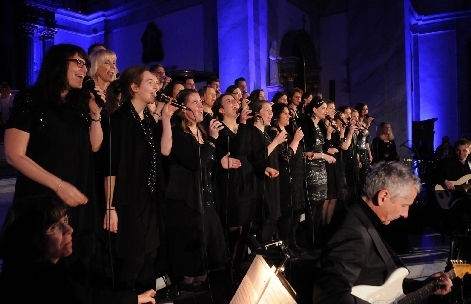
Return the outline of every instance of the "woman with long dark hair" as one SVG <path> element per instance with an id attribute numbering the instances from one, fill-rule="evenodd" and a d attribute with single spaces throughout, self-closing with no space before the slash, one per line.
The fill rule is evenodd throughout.
<path id="1" fill-rule="evenodd" d="M 296 239 L 296 233 L 305 204 L 305 200 L 303 184 L 304 179 L 303 168 L 303 147 L 300 143 L 304 135 L 300 127 L 295 132 L 294 136 L 287 132 L 287 143 L 276 146 L 279 163 L 280 196 L 281 216 L 278 221 L 279 238 L 287 244 L 291 250 L 297 253 L 301 253 L 302 251 L 297 244 Z M 285 131 L 290 123 L 291 116 L 287 104 L 280 103 L 272 105 L 273 116 L 270 133 L 272 139 L 280 132 Z"/>
<path id="2" fill-rule="evenodd" d="M 256 198 L 257 204 L 256 221 L 259 226 L 257 234 L 259 242 L 264 243 L 270 242 L 276 230 L 278 219 L 281 215 L 280 203 L 279 168 L 278 156 L 276 147 L 287 140 L 287 131 L 282 131 L 271 138 L 266 131 L 270 125 L 273 114 L 270 103 L 266 101 L 260 101 L 250 105 L 253 115 L 251 122 L 253 126 L 251 142 L 252 150 L 250 159 L 253 166 L 256 179 Z"/>
<path id="3" fill-rule="evenodd" d="M 318 124 L 327 116 L 327 106 L 325 101 L 321 99 L 315 99 L 305 108 L 307 116 L 303 123 L 302 128 L 304 135 L 304 144 L 305 149 L 304 153 L 305 159 L 305 192 L 307 205 L 306 208 L 306 220 L 308 225 L 307 236 L 308 245 L 313 245 L 314 239 L 314 235 L 318 235 L 320 223 L 321 223 L 323 204 L 327 197 L 327 180 L 326 163 L 333 164 L 337 160 L 332 156 L 323 152 L 323 147 L 326 140 Z M 327 127 L 327 136 L 330 136 L 334 130 L 332 126 Z"/>
<path id="4" fill-rule="evenodd" d="M 18 93 L 15 98 L 5 133 L 5 150 L 7 162 L 18 170 L 13 203 L 15 205 L 26 198 L 37 195 L 50 195 L 56 193 L 71 208 L 71 223 L 74 227 L 74 237 L 78 240 L 74 244 L 74 254 L 67 259 L 70 264 L 78 259 L 87 266 L 95 249 L 95 234 L 97 227 L 94 180 L 94 173 L 92 152 L 96 152 L 102 144 L 103 136 L 100 113 L 101 109 L 95 101 L 95 97 L 87 90 L 82 88 L 82 83 L 90 63 L 84 50 L 78 46 L 69 44 L 60 44 L 51 47 L 44 57 L 38 77 L 33 86 Z M 95 86 L 96 91 L 103 97 L 101 89 Z"/>

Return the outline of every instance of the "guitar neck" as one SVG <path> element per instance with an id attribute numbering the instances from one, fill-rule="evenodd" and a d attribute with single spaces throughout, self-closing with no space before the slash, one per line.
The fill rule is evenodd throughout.
<path id="1" fill-rule="evenodd" d="M 404 304 L 408 304 L 419 303 L 434 293 L 437 288 L 438 279 L 434 279 L 436 280 L 433 280 L 416 291 L 408 294 L 403 299 L 399 300 L 398 304 L 399 303 Z M 449 276 L 450 280 L 454 279 L 456 276 L 455 270 L 453 269 L 446 273 Z"/>

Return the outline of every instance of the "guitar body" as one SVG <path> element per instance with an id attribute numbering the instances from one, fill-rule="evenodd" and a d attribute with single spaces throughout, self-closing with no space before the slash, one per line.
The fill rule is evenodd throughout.
<path id="1" fill-rule="evenodd" d="M 377 286 L 359 285 L 352 288 L 351 294 L 366 301 L 370 303 L 378 304 L 382 304 L 395 303 L 405 296 L 403 292 L 402 286 L 403 280 L 410 272 L 405 268 L 398 268 L 392 273 L 385 283 L 381 286 Z"/>
<path id="2" fill-rule="evenodd" d="M 471 195 L 466 191 L 471 188 L 471 174 L 467 174 L 456 181 L 450 181 L 455 187 L 456 191 L 450 191 L 446 189 L 441 185 L 435 185 L 435 194 L 437 201 L 441 208 L 446 209 L 450 209 L 458 201 L 463 199 L 467 199 Z M 463 194 L 460 198 L 452 194 L 455 192 L 460 192 Z M 468 197 L 463 197 L 464 194 Z"/>

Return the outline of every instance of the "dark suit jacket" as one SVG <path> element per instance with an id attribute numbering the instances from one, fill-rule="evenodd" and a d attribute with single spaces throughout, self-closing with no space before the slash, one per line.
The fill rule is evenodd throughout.
<path id="1" fill-rule="evenodd" d="M 335 215 L 332 221 L 328 240 L 324 248 L 320 261 L 319 270 L 316 274 L 315 284 L 313 297 L 314 303 L 368 303 L 351 295 L 352 287 L 358 285 L 372 285 L 381 286 L 395 269 L 394 261 L 376 232 L 375 226 L 381 224 L 378 217 L 373 212 L 362 200 L 349 206 L 343 211 Z"/>

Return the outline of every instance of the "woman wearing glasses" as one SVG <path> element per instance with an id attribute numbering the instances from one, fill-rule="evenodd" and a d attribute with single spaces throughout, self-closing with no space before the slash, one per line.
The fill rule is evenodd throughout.
<path id="1" fill-rule="evenodd" d="M 138 303 L 155 303 L 155 290 L 148 290 L 140 295 L 133 291 L 119 292 L 107 290 L 93 289 L 87 279 L 78 280 L 71 275 L 75 271 L 87 272 L 82 268 L 76 268 L 72 271 L 63 260 L 73 253 L 73 228 L 70 224 L 69 209 L 61 200 L 54 196 L 38 196 L 12 206 L 9 212 L 14 215 L 13 220 L 4 225 L 0 233 L 0 256 L 3 260 L 2 271 L 0 275 L 0 303 L 32 303 L 31 298 L 40 303 L 72 303 L 76 304 L 111 303 L 133 304 Z"/>
<path id="2" fill-rule="evenodd" d="M 36 82 L 32 87 L 18 93 L 15 98 L 5 133 L 5 150 L 7 162 L 19 171 L 17 178 L 13 205 L 30 196 L 57 194 L 71 208 L 71 224 L 75 230 L 74 253 L 70 259 L 70 263 L 78 257 L 87 264 L 94 250 L 94 235 L 96 227 L 96 209 L 94 197 L 94 174 L 92 156 L 92 151 L 97 151 L 102 144 L 103 134 L 100 122 L 100 109 L 90 91 L 82 89 L 82 81 L 87 73 L 88 59 L 84 50 L 75 45 L 61 44 L 51 47 L 45 56 Z M 100 97 L 104 97 L 100 88 L 96 87 Z"/>

